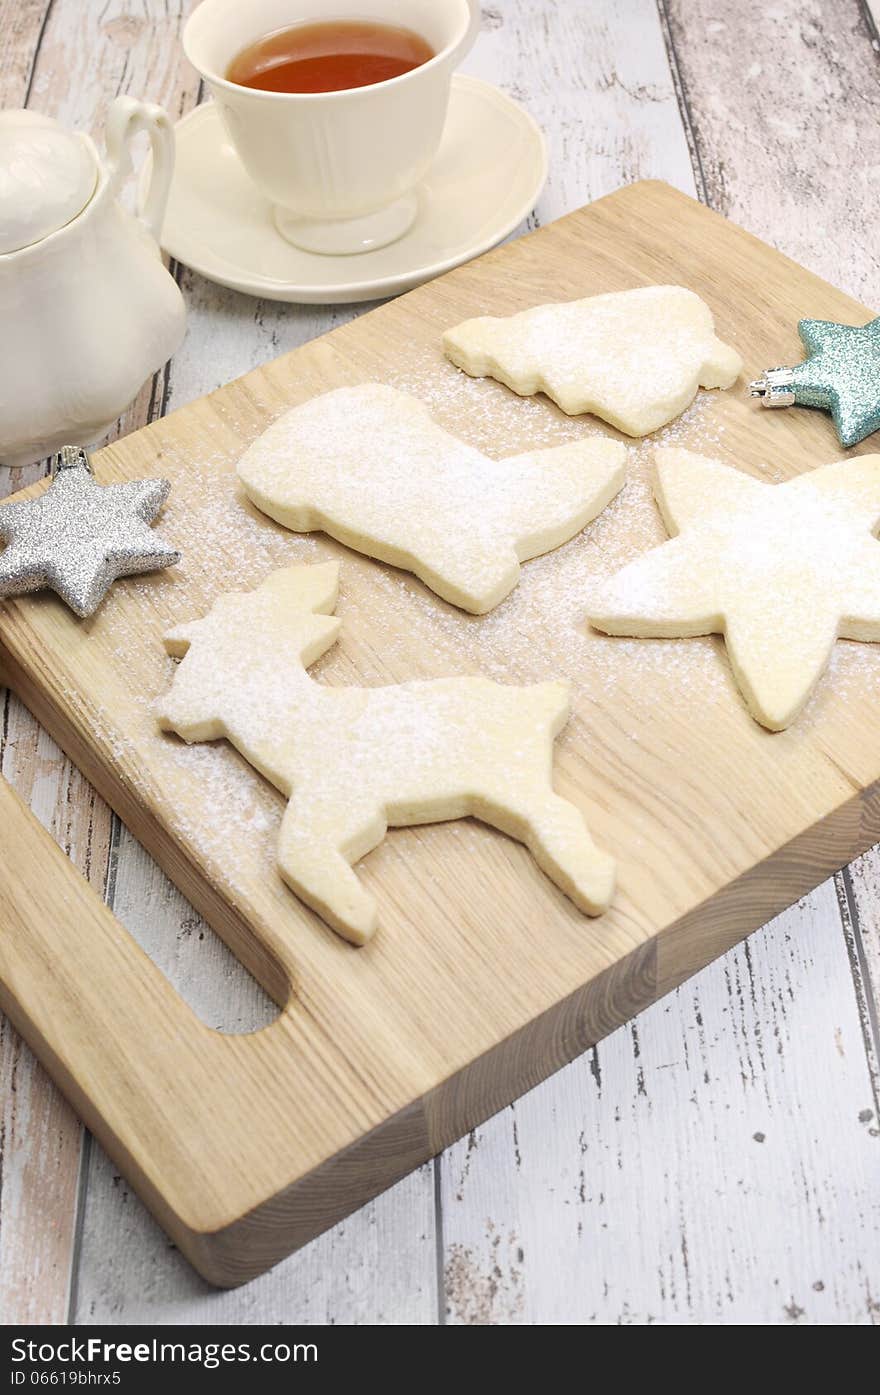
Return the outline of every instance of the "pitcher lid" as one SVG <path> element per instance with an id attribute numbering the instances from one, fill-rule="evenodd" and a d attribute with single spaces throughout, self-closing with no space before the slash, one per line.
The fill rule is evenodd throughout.
<path id="1" fill-rule="evenodd" d="M 15 252 L 36 243 L 64 226 L 79 214 L 92 197 L 98 178 L 96 159 L 87 141 L 51 118 L 25 110 L 0 111 L 0 254 Z"/>

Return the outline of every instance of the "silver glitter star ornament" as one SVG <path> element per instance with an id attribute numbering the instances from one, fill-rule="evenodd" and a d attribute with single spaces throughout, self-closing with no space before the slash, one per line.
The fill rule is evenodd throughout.
<path id="1" fill-rule="evenodd" d="M 773 367 L 749 385 L 750 396 L 760 398 L 766 407 L 785 407 L 797 404 L 830 410 L 841 444 L 848 447 L 856 444 L 880 428 L 880 316 L 862 327 L 808 319 L 799 322 L 798 330 L 808 356 L 803 362 L 792 367 Z"/>
<path id="2" fill-rule="evenodd" d="M 0 599 L 48 588 L 54 590 L 80 618 L 92 615 L 117 577 L 158 570 L 178 563 L 181 554 L 165 544 L 149 526 L 161 510 L 170 489 L 170 481 L 159 479 L 100 485 L 95 481 L 88 453 L 75 447 L 66 447 L 53 458 L 53 479 L 50 487 L 36 499 L 0 506 L 0 538 L 6 545 L 0 556 Z"/>

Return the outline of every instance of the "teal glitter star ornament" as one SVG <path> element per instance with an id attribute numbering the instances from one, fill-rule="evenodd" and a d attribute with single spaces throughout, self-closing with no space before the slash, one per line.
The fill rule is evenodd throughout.
<path id="1" fill-rule="evenodd" d="M 880 428 L 880 316 L 861 327 L 806 319 L 799 321 L 798 330 L 808 357 L 796 366 L 771 368 L 749 385 L 750 395 L 761 399 L 766 407 L 809 406 L 830 411 L 841 443 L 846 447 L 853 446 Z"/>

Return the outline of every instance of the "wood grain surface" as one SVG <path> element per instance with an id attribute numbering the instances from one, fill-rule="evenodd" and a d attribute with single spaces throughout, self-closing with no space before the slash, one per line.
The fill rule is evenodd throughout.
<path id="1" fill-rule="evenodd" d="M 70 1186 L 42 1229 L 17 1178 L 56 1166 L 38 1135 L 34 1090 L 52 1092 L 36 1070 L 36 1085 L 5 1097 L 0 1284 L 3 1317 L 65 1315 L 81 1320 L 435 1321 L 492 1319 L 452 1301 L 462 1246 L 474 1252 L 473 1281 L 490 1293 L 497 1279 L 482 1242 L 491 1231 L 508 1235 L 511 1281 L 528 1295 L 513 1320 L 530 1320 L 563 1293 L 569 1321 L 714 1321 L 709 1282 L 720 1250 L 715 1182 L 698 1174 L 661 1231 L 597 1223 L 582 1232 L 592 1272 L 606 1277 L 590 1310 L 566 1275 L 548 1271 L 537 1248 L 516 1244 L 521 1215 L 542 1216 L 579 1165 L 580 1150 L 539 1123 L 546 1170 L 524 1176 L 516 1163 L 530 1124 L 481 1132 L 478 1148 L 460 1145 L 256 1283 L 228 1295 L 205 1292 L 89 1140 L 82 1188 L 75 1187 L 78 1147 L 68 1150 Z M 869 303 L 880 303 L 876 271 L 863 254 L 864 209 L 870 206 L 879 132 L 870 115 L 878 68 L 866 9 L 853 2 L 812 7 L 781 0 L 770 16 L 751 3 L 724 12 L 704 4 L 502 2 L 484 9 L 484 31 L 467 67 L 523 99 L 546 127 L 552 174 L 536 216 L 543 222 L 634 177 L 660 176 L 715 203 L 722 192 L 699 168 L 727 170 L 726 194 L 735 217 L 810 266 L 806 236 L 822 207 L 831 279 Z M 791 941 L 811 934 L 841 972 L 816 971 L 798 981 L 798 994 L 842 1019 L 859 1009 L 865 1044 L 876 1022 L 876 900 L 870 899 L 871 854 L 850 870 L 844 935 L 833 899 L 811 897 L 783 938 L 773 929 L 749 942 L 769 945 L 762 971 L 779 992 L 752 994 L 743 949 L 650 1012 L 664 1033 L 625 1029 L 600 1048 L 603 1093 L 612 1106 L 635 1120 L 626 1148 L 646 1159 L 636 1214 L 651 1216 L 662 1193 L 647 1160 L 657 1147 L 674 1160 L 676 1108 L 645 1120 L 639 1070 L 655 1064 L 687 1103 L 690 1149 L 712 1148 L 735 1169 L 751 1119 L 740 1081 L 746 1074 L 760 1086 L 770 1063 L 780 1070 L 759 1159 L 761 1182 L 737 1235 L 748 1299 L 761 1322 L 870 1321 L 879 1278 L 856 1226 L 827 1235 L 821 1206 L 796 1200 L 797 1230 L 781 1241 L 773 1180 L 799 1173 L 816 1193 L 824 1176 L 852 1186 L 849 1164 L 863 1132 L 876 1139 L 877 1106 L 858 1042 L 845 1058 L 860 1106 L 832 1130 L 826 1116 L 837 1090 L 838 1047 L 824 1036 L 788 1034 L 784 1053 L 758 1049 L 784 1032 L 794 1010 L 787 973 Z M 165 44 L 164 80 L 174 71 L 169 5 L 93 5 L 57 0 L 52 4 L 2 4 L 3 104 L 19 104 L 35 74 L 30 105 L 97 127 L 100 108 L 117 89 L 174 103 L 195 100 L 195 90 L 139 86 L 146 45 Z M 351 316 L 345 307 L 299 309 L 247 300 L 181 272 L 190 311 L 190 335 L 152 399 L 178 405 Z M 198 1007 L 207 1022 L 257 1026 L 269 1012 L 239 968 L 117 825 L 109 889 L 124 888 L 123 914 L 133 931 L 163 950 L 180 988 L 199 983 Z M 35 796 L 41 813 L 104 881 L 103 810 L 63 766 L 14 700 L 8 700 L 3 722 L 3 769 Z M 857 128 L 862 154 L 844 180 L 801 180 L 782 211 L 777 191 L 803 153 L 800 127 L 784 118 L 794 99 L 822 112 L 821 141 Z M 593 1053 L 534 1092 L 573 1119 L 587 1139 L 597 1137 Z M 784 1273 L 803 1268 L 824 1235 L 836 1281 L 830 1307 L 808 1286 L 797 1302 L 778 1301 Z M 130 48 L 82 48 L 86 11 L 94 29 L 130 30 Z M 762 58 L 764 80 L 743 83 L 739 72 L 720 69 L 735 57 L 723 47 Z M 448 1181 L 466 1153 L 474 1187 L 448 1212 Z M 600 1191 L 610 1204 L 626 1190 L 611 1153 Z M 72 1240 L 53 1269 L 41 1247 L 47 1231 Z M 761 158 L 742 158 L 742 126 L 761 133 Z M 671 1287 L 663 1277 L 684 1249 L 689 1281 Z M 800 1062 L 809 1062 L 813 1084 L 805 1096 L 790 1088 Z M 774 68 L 780 24 L 788 50 L 785 79 Z M 629 1276 L 633 1295 L 623 1312 L 613 1275 Z M 3 1039 L 4 1062 L 14 1063 L 20 1050 L 11 1031 Z M 700 1026 L 710 998 L 717 1032 L 710 1040 Z M 862 1193 L 863 1220 L 876 1216 L 876 1201 Z M 125 60 L 108 69 L 108 51 Z M 504 1201 L 517 1188 L 517 1210 Z"/>
<path id="2" fill-rule="evenodd" d="M 7 1010 L 52 1065 L 113 1155 L 199 1270 L 217 1284 L 241 1283 L 319 1232 L 701 967 L 877 837 L 880 725 L 871 739 L 880 650 L 846 645 L 804 716 L 785 733 L 768 734 L 748 717 L 714 640 L 654 645 L 612 641 L 584 626 L 584 598 L 598 578 L 661 535 L 650 493 L 650 449 L 629 452 L 629 484 L 602 524 L 534 566 L 491 619 L 468 616 L 430 596 L 422 584 L 323 539 L 296 539 L 245 504 L 233 472 L 243 450 L 283 408 L 348 381 L 412 379 L 443 427 L 467 421 L 470 442 L 497 455 L 595 430 L 593 424 L 460 375 L 438 352 L 442 327 L 490 309 L 506 314 L 550 298 L 684 280 L 712 304 L 722 339 L 747 342 L 746 371 L 756 372 L 807 300 L 817 316 L 862 321 L 861 307 L 667 185 L 641 181 L 393 302 L 121 440 L 94 457 L 99 479 L 169 475 L 173 490 L 161 526 L 185 554 L 179 569 L 117 585 L 98 613 L 83 625 L 51 594 L 10 602 L 0 620 L 0 660 L 16 690 L 284 1011 L 276 1024 L 243 1041 L 205 1032 L 155 972 L 145 984 L 143 955 L 124 937 L 110 955 L 106 933 L 66 927 L 26 928 L 28 887 L 6 886 L 14 926 L 0 952 Z M 225 743 L 188 749 L 159 730 L 152 707 L 171 679 L 161 634 L 277 566 L 341 557 L 343 641 L 315 670 L 329 685 L 486 670 L 513 683 L 568 677 L 574 711 L 554 763 L 557 790 L 580 803 L 620 870 L 614 904 L 593 926 L 546 879 L 523 848 L 477 824 L 396 831 L 358 870 L 379 903 L 381 932 L 359 952 L 328 931 L 273 873 L 282 804 Z M 740 391 L 706 394 L 670 432 L 685 446 L 717 441 L 740 467 L 784 479 L 840 453 L 826 415 L 765 415 Z M 760 306 L 743 307 L 750 284 L 769 286 Z"/>

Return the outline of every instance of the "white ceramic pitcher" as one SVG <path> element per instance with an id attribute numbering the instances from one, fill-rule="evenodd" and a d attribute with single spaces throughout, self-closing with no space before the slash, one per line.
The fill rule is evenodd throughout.
<path id="1" fill-rule="evenodd" d="M 15 465 L 38 459 L 68 443 L 85 444 L 99 437 L 131 402 L 145 380 L 172 355 L 184 335 L 186 310 L 178 287 L 162 263 L 156 239 L 164 213 L 173 167 L 175 134 L 162 108 L 119 96 L 110 108 L 106 129 L 107 158 L 104 163 L 88 135 L 68 131 L 53 119 L 26 111 L 0 111 L 0 464 Z M 127 211 L 116 198 L 131 170 L 130 141 L 142 129 L 149 134 L 153 158 L 150 184 L 136 214 Z"/>

